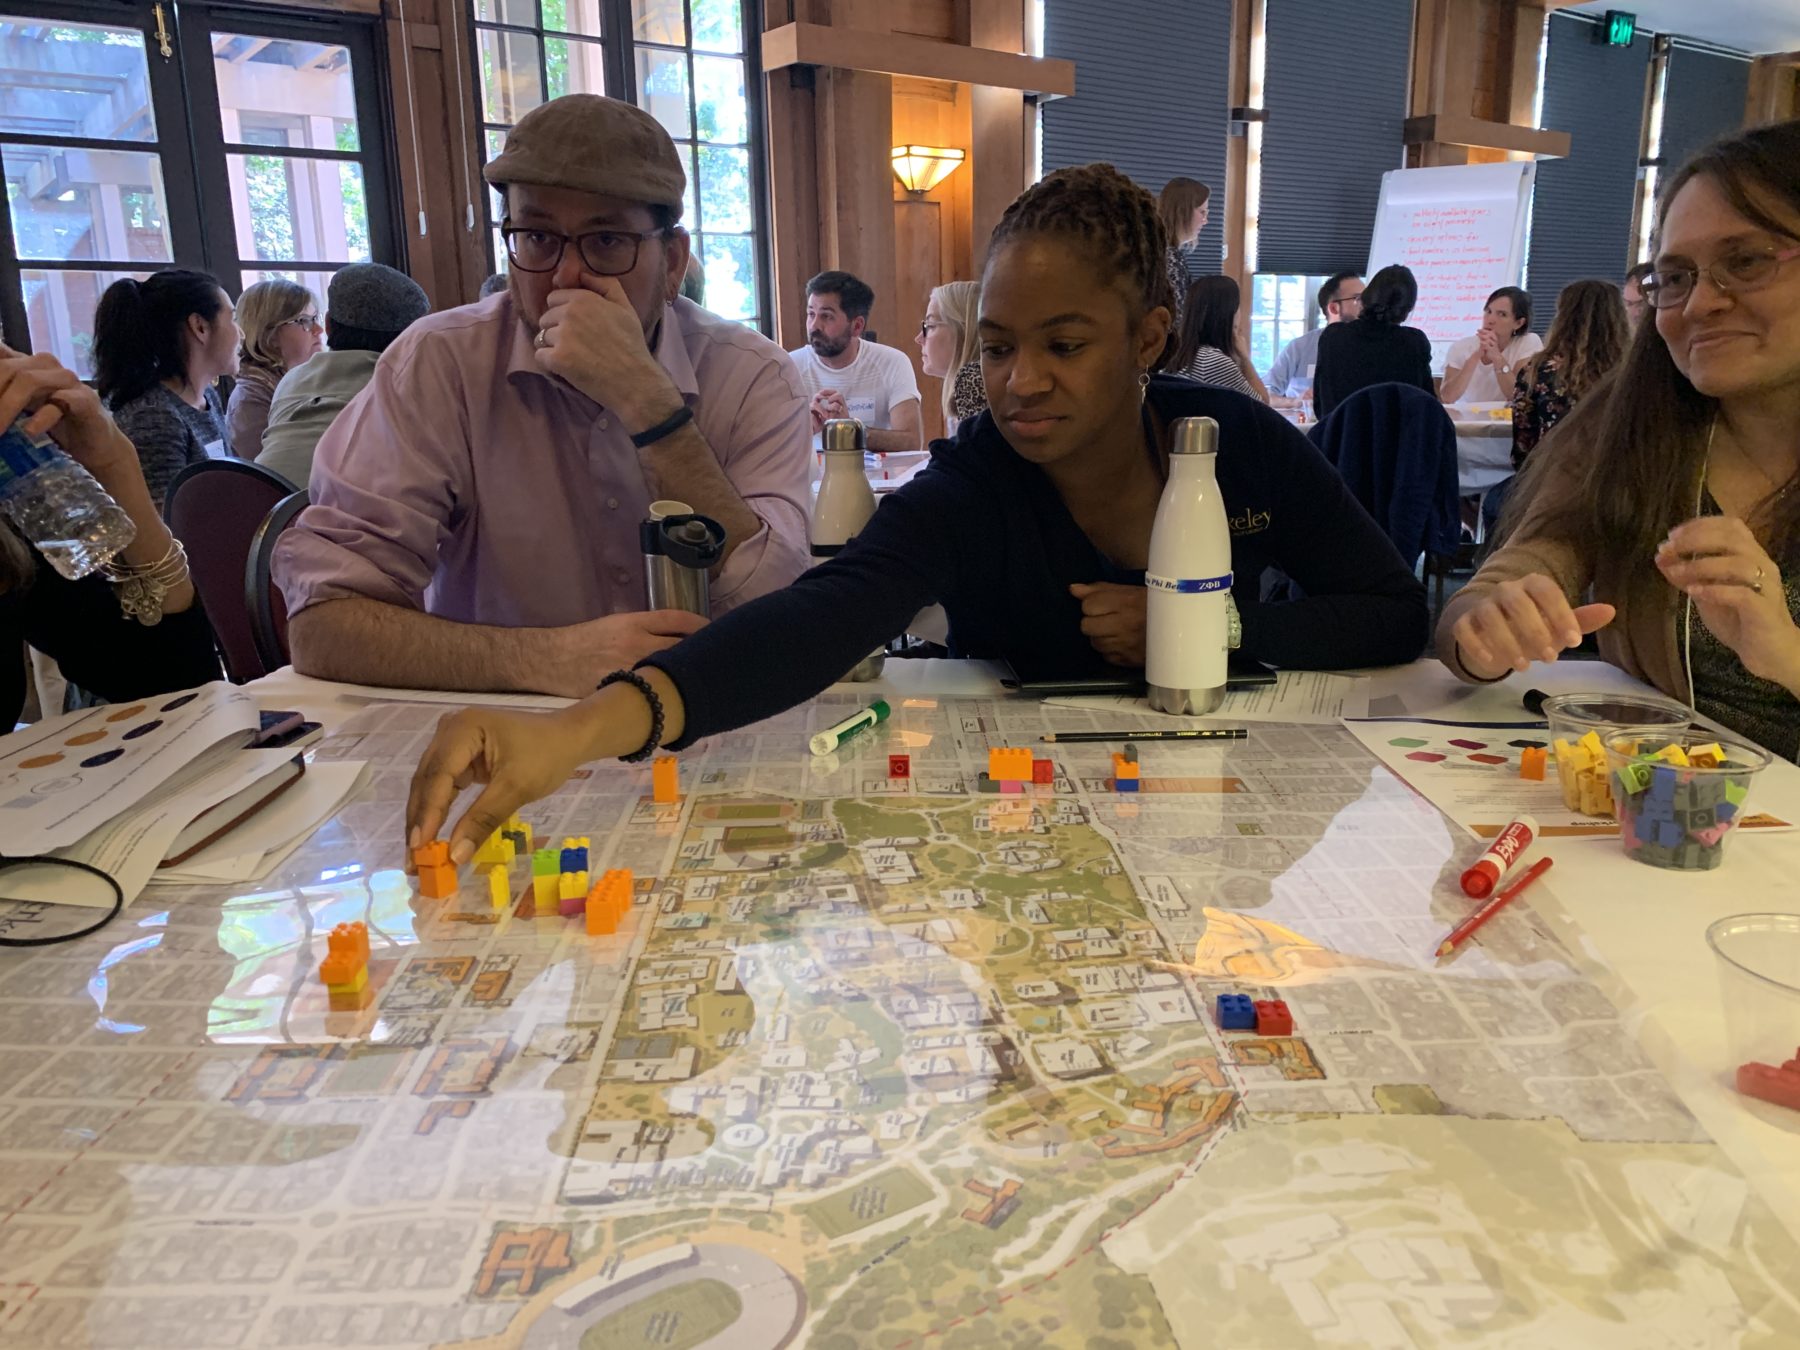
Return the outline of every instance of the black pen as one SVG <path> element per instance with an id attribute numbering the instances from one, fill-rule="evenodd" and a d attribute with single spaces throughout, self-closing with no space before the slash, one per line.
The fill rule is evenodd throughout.
<path id="1" fill-rule="evenodd" d="M 1188 740 L 1246 740 L 1248 733 L 1246 728 L 1204 728 L 1204 729 L 1055 733 L 1044 735 L 1039 740 L 1048 743 L 1074 743 Z"/>

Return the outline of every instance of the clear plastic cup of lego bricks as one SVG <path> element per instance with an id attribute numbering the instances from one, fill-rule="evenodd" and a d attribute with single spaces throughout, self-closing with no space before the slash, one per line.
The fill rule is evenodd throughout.
<path id="1" fill-rule="evenodd" d="M 1729 1051 L 1727 1072 L 1739 1092 L 1800 1112 L 1800 915 L 1784 913 L 1751 913 L 1722 918 L 1709 926 L 1706 937 L 1716 959 Z"/>
<path id="2" fill-rule="evenodd" d="M 1615 732 L 1642 731 L 1649 735 L 1659 729 L 1680 733 L 1692 725 L 1693 713 L 1682 704 L 1655 694 L 1573 693 L 1545 698 L 1543 707 L 1551 742 L 1551 754 L 1566 808 L 1592 816 L 1612 817 L 1613 801 L 1608 787 L 1604 737 Z"/>
<path id="3" fill-rule="evenodd" d="M 1626 855 L 1640 862 L 1672 870 L 1711 870 L 1721 864 L 1727 839 L 1744 818 L 1755 777 L 1771 762 L 1768 753 L 1747 744 L 1718 738 L 1714 733 L 1692 729 L 1678 733 L 1633 731 L 1611 733 L 1606 740 L 1609 785 Z"/>

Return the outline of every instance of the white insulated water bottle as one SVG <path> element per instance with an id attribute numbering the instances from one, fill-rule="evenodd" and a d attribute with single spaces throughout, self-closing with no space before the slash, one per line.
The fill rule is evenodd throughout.
<path id="1" fill-rule="evenodd" d="M 1197 716 L 1215 710 L 1223 700 L 1227 679 L 1232 573 L 1229 525 L 1215 474 L 1219 426 L 1212 418 L 1183 418 L 1174 423 L 1168 475 L 1153 522 L 1147 573 L 1147 698 L 1154 711 Z"/>
<path id="2" fill-rule="evenodd" d="M 827 420 L 821 433 L 824 467 L 813 512 L 810 533 L 811 554 L 820 558 L 835 555 L 866 524 L 876 509 L 876 501 L 863 467 L 866 436 L 862 422 L 848 418 Z"/>

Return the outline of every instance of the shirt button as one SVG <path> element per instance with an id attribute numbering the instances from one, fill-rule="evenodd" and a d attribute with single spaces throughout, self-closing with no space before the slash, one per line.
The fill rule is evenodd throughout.
<path id="1" fill-rule="evenodd" d="M 609 425 L 608 418 L 602 417 L 598 419 L 596 426 L 601 430 L 606 430 Z"/>
<path id="2" fill-rule="evenodd" d="M 619 501 L 615 498 L 608 498 L 606 504 L 609 509 L 617 510 L 619 506 Z"/>

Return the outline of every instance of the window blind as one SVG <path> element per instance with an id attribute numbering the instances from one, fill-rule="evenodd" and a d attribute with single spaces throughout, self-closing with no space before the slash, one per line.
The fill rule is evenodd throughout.
<path id="1" fill-rule="evenodd" d="M 1185 0 L 1178 8 L 1160 0 L 1045 0 L 1044 54 L 1076 62 L 1076 95 L 1050 102 L 1041 109 L 1044 171 L 1097 161 L 1110 163 L 1154 194 L 1177 175 L 1197 179 L 1212 188 L 1211 219 L 1186 259 L 1190 275 L 1217 273 L 1222 263 L 1224 176 L 1231 21 L 1231 0 Z"/>
<path id="2" fill-rule="evenodd" d="M 1267 0 L 1264 103 L 1269 113 L 1263 130 L 1257 271 L 1325 275 L 1346 267 L 1363 267 L 1369 250 L 1383 172 L 1404 166 L 1403 123 L 1406 111 L 1413 0 L 1360 0 L 1353 6 L 1333 0 Z"/>
<path id="3" fill-rule="evenodd" d="M 1676 40 L 1670 49 L 1666 79 L 1660 155 L 1664 163 L 1664 180 L 1690 156 L 1716 139 L 1742 128 L 1747 100 L 1750 65 L 1749 58 L 1695 47 Z"/>
<path id="4" fill-rule="evenodd" d="M 1561 12 L 1551 15 L 1543 94 L 1543 127 L 1570 132 L 1572 147 L 1568 157 L 1538 163 L 1528 253 L 1527 283 L 1534 300 L 1533 328 L 1546 331 L 1562 286 L 1590 276 L 1618 282 L 1632 261 L 1631 223 L 1637 188 L 1643 105 L 1650 52 L 1649 38 L 1640 34 L 1628 48 L 1595 44 L 1592 21 Z"/>

